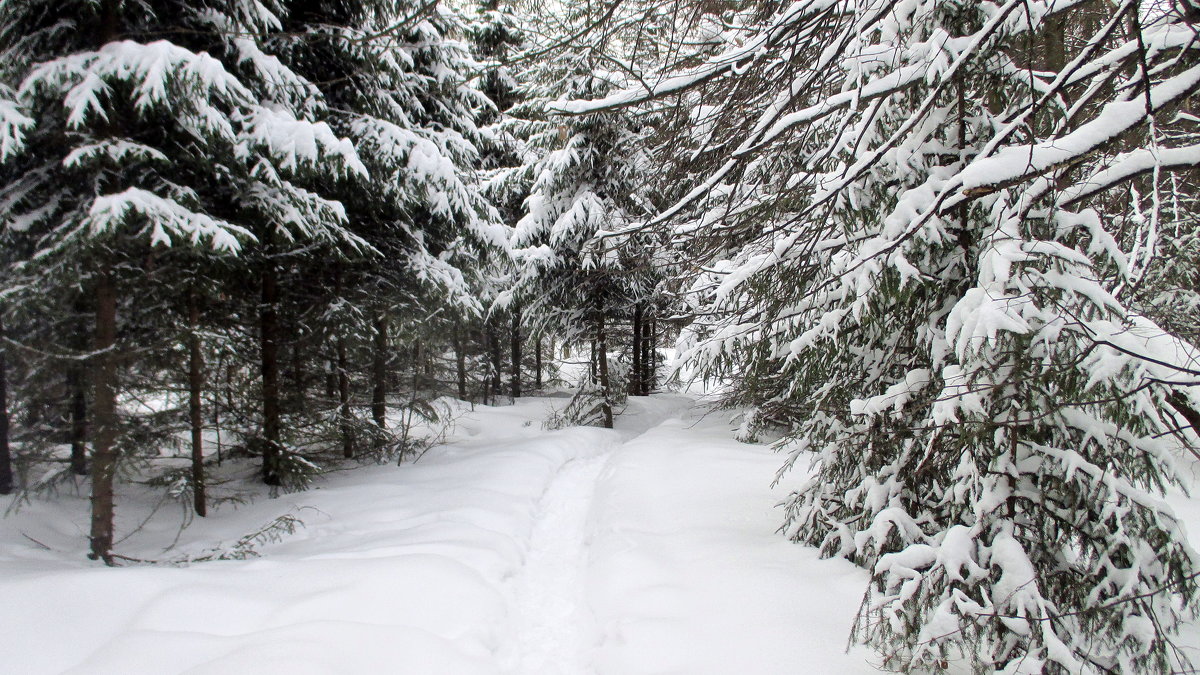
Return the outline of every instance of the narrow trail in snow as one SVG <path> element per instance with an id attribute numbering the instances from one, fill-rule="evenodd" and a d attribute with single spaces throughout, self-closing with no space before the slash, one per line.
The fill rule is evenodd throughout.
<path id="1" fill-rule="evenodd" d="M 530 547 L 524 566 L 512 582 L 513 606 L 512 626 L 514 641 L 504 670 L 513 674 L 578 675 L 594 672 L 590 657 L 595 645 L 596 634 L 593 617 L 586 601 L 587 525 L 597 481 L 611 453 L 612 448 L 599 454 L 571 460 L 564 464 L 538 504 L 538 518 L 531 535 Z"/>
<path id="2" fill-rule="evenodd" d="M 640 398 L 629 406 L 617 421 L 617 434 L 602 442 L 602 446 L 581 453 L 561 466 L 537 503 L 537 513 L 524 566 L 509 583 L 512 640 L 501 654 L 504 671 L 512 675 L 588 675 L 596 672 L 595 657 L 601 634 L 587 598 L 591 513 L 599 479 L 613 455 L 619 448 L 687 410 L 694 403 L 690 398 L 678 396 L 659 399 Z"/>

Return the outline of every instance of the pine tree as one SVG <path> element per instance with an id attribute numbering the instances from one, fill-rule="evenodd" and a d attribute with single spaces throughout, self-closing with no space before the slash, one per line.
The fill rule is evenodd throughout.
<path id="1" fill-rule="evenodd" d="M 353 151 L 324 124 L 300 119 L 287 110 L 264 107 L 247 82 L 283 82 L 289 75 L 277 62 L 264 57 L 237 74 L 208 52 L 222 54 L 225 32 L 257 35 L 279 23 L 265 6 L 237 3 L 201 8 L 130 6 L 112 1 L 51 6 L 34 1 L 6 3 L 0 13 L 6 80 L 14 89 L 17 115 L 6 114 L 4 138 L 23 137 L 23 149 L 9 142 L 3 195 L 5 220 L 25 257 L 11 265 L 27 289 L 35 282 L 40 292 L 72 286 L 81 269 L 94 306 L 94 339 L 87 367 L 93 387 L 91 418 L 92 555 L 112 563 L 113 482 L 118 462 L 122 412 L 117 403 L 125 342 L 121 339 L 120 316 L 138 309 L 126 291 L 149 271 L 146 265 L 161 251 L 183 245 L 203 254 L 193 264 L 202 265 L 209 257 L 237 255 L 245 246 L 271 242 L 242 223 L 273 222 L 311 235 L 343 240 L 344 220 L 339 206 L 292 184 L 288 178 L 312 170 L 336 180 L 365 170 Z M 170 36 L 178 40 L 136 41 L 140 35 Z M 79 20 L 78 31 L 64 28 Z"/>
<path id="2" fill-rule="evenodd" d="M 546 125 L 534 143 L 561 144 L 532 166 L 534 177 L 527 203 L 527 213 L 518 223 L 514 235 L 514 249 L 520 266 L 518 286 L 534 298 L 526 307 L 568 340 L 595 340 L 600 422 L 612 427 L 612 406 L 624 387 L 610 380 L 608 349 L 610 345 L 610 319 L 629 304 L 630 291 L 616 246 L 599 235 L 623 227 L 630 220 L 634 207 L 629 196 L 637 190 L 636 162 L 630 161 L 635 133 L 614 116 L 598 116 L 564 126 Z M 590 73 L 574 77 L 580 94 L 598 85 Z"/>
<path id="3" fill-rule="evenodd" d="M 459 38 L 465 31 L 463 19 L 450 9 L 401 2 L 308 3 L 290 19 L 289 31 L 300 36 L 287 44 L 285 58 L 318 86 L 336 114 L 335 127 L 352 139 L 370 166 L 371 181 L 352 186 L 344 199 L 355 227 L 378 253 L 378 259 L 341 263 L 335 273 L 342 292 L 321 302 L 333 302 L 338 309 L 328 314 L 342 354 L 354 340 L 370 344 L 372 421 L 381 429 L 386 423 L 390 381 L 397 365 L 395 338 L 401 334 L 414 341 L 449 346 L 432 322 L 423 321 L 434 303 L 468 313 L 482 311 L 473 291 L 471 266 L 490 257 L 504 237 L 494 226 L 495 214 L 474 183 L 472 171 L 481 137 L 475 118 L 489 103 L 467 80 L 473 65 Z M 341 26 L 341 32 L 330 32 L 330 26 Z M 343 396 L 342 411 L 349 409 Z"/>

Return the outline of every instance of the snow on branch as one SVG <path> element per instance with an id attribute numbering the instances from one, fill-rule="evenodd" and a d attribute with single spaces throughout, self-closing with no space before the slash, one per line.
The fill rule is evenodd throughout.
<path id="1" fill-rule="evenodd" d="M 806 21 L 826 13 L 838 4 L 837 0 L 804 0 L 793 3 L 777 14 L 768 27 L 745 42 L 711 58 L 704 64 L 676 75 L 666 77 L 656 84 L 649 86 L 642 85 L 613 93 L 601 99 L 589 100 L 557 101 L 548 105 L 551 111 L 571 115 L 581 115 L 634 105 L 665 96 L 686 91 L 714 79 L 746 67 L 749 62 L 764 57 L 770 49 L 776 46 Z"/>
<path id="2" fill-rule="evenodd" d="M 1065 190 L 1060 197 L 1060 205 L 1067 206 L 1102 192 L 1138 176 L 1158 169 L 1182 170 L 1200 167 L 1200 144 L 1177 148 L 1142 148 L 1119 155 L 1111 164 Z"/>
<path id="3" fill-rule="evenodd" d="M 1160 111 L 1200 89 L 1200 66 L 1193 67 L 1152 87 L 1146 101 L 1141 98 L 1107 103 L 1095 118 L 1067 134 L 1033 144 L 1004 147 L 991 156 L 977 159 L 957 174 L 952 181 L 961 188 L 961 196 L 947 200 L 942 210 L 951 208 L 966 199 L 984 196 L 1046 173 L 1058 167 L 1077 162 L 1145 121 L 1149 113 Z"/>
<path id="4" fill-rule="evenodd" d="M 89 209 L 85 222 L 93 235 L 100 235 L 139 220 L 145 220 L 150 228 L 151 245 L 173 246 L 174 238 L 189 240 L 192 245 L 198 245 L 205 239 L 209 240 L 213 250 L 237 254 L 241 247 L 241 240 L 255 240 L 248 230 L 233 224 L 189 209 L 171 199 L 164 198 L 142 188 L 130 188 L 122 192 L 97 197 Z"/>
<path id="5" fill-rule="evenodd" d="M 76 53 L 43 63 L 34 68 L 21 84 L 17 94 L 28 98 L 39 93 L 61 96 L 68 113 L 68 121 L 71 127 L 80 128 L 93 118 L 107 119 L 102 99 L 112 94 L 112 83 L 132 84 L 135 106 L 141 113 L 156 107 L 170 105 L 171 101 L 183 95 L 202 99 L 201 108 L 211 99 L 234 103 L 248 103 L 254 97 L 219 61 L 204 53 L 197 53 L 163 40 L 145 44 L 129 41 L 112 42 L 96 51 Z"/>
<path id="6" fill-rule="evenodd" d="M 126 161 L 142 161 L 165 162 L 169 161 L 166 155 L 152 147 L 126 139 L 109 139 L 98 142 L 75 147 L 63 160 L 63 166 L 69 168 L 78 168 L 87 164 L 93 163 L 101 159 L 106 159 L 114 163 L 120 163 Z"/>
<path id="7" fill-rule="evenodd" d="M 12 101 L 0 99 L 0 162 L 6 161 L 19 153 L 24 149 L 25 139 L 25 133 L 34 126 L 34 120 L 24 114 Z"/>
<path id="8" fill-rule="evenodd" d="M 239 146 L 239 152 L 248 158 L 253 155 L 252 147 L 264 150 L 280 163 L 281 168 L 291 171 L 315 167 L 324 159 L 333 159 L 343 174 L 366 178 L 369 173 L 358 155 L 353 143 L 348 139 L 338 137 L 326 123 L 298 119 L 288 111 L 259 107 L 248 116 L 244 137 Z"/>

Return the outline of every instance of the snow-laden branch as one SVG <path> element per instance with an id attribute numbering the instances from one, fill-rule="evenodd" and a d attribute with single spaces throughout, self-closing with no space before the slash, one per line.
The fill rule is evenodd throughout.
<path id="1" fill-rule="evenodd" d="M 548 105 L 551 111 L 572 115 L 595 113 L 638 104 L 691 89 L 711 80 L 743 68 L 751 61 L 762 57 L 769 48 L 776 45 L 804 22 L 827 12 L 838 4 L 838 0 L 803 0 L 793 3 L 777 14 L 767 28 L 747 39 L 745 43 L 729 49 L 711 58 L 704 64 L 675 75 L 668 76 L 652 86 L 640 86 L 616 92 L 600 99 L 586 100 L 558 101 Z"/>
<path id="2" fill-rule="evenodd" d="M 1059 196 L 1059 205 L 1068 206 L 1156 169 L 1173 170 L 1184 170 L 1200 167 L 1200 143 L 1178 148 L 1142 148 L 1118 155 L 1109 165 L 1066 189 Z"/>
<path id="3" fill-rule="evenodd" d="M 0 99 L 0 163 L 4 162 L 18 154 L 24 149 L 26 132 L 34 126 L 34 120 L 23 113 L 13 101 Z"/>
<path id="4" fill-rule="evenodd" d="M 990 156 L 977 159 L 960 171 L 951 181 L 961 189 L 961 196 L 946 200 L 943 211 L 952 208 L 965 199 L 986 195 L 1044 174 L 1058 167 L 1074 163 L 1146 121 L 1148 112 L 1157 112 L 1185 98 L 1200 89 L 1200 66 L 1193 67 L 1152 87 L 1147 101 L 1140 99 L 1110 102 L 1104 106 L 1096 117 L 1067 134 L 1032 144 L 1005 147 Z"/>
<path id="5" fill-rule="evenodd" d="M 131 41 L 120 41 L 107 44 L 97 51 L 81 52 L 46 62 L 34 68 L 21 84 L 17 94 L 22 98 L 53 92 L 62 97 L 70 125 L 79 129 L 92 117 L 107 118 L 102 99 L 112 94 L 111 85 L 118 82 L 132 84 L 135 106 L 141 111 L 170 104 L 172 88 L 186 88 L 192 95 L 205 100 L 216 99 L 232 103 L 246 104 L 253 100 L 252 93 L 217 60 L 204 53 L 196 53 L 166 41 L 143 44 Z"/>
<path id="6" fill-rule="evenodd" d="M 248 158 L 254 155 L 255 150 L 265 151 L 278 162 L 283 169 L 293 171 L 317 166 L 321 161 L 333 160 L 343 174 L 350 174 L 363 178 L 368 177 L 368 171 L 358 156 L 354 144 L 348 139 L 338 137 L 326 123 L 297 119 L 291 112 L 260 107 L 249 115 L 243 140 L 239 146 L 239 153 Z"/>
<path id="7" fill-rule="evenodd" d="M 255 240 L 254 236 L 247 230 L 239 226 L 187 208 L 175 201 L 139 188 L 130 188 L 122 192 L 97 197 L 89 209 L 85 222 L 91 232 L 96 235 L 114 231 L 119 227 L 142 220 L 149 224 L 151 244 L 171 246 L 174 238 L 187 239 L 195 246 L 208 239 L 213 250 L 234 253 L 241 249 L 241 240 Z"/>

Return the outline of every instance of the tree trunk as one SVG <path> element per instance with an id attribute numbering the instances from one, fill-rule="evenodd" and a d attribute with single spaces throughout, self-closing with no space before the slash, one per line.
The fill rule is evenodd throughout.
<path id="1" fill-rule="evenodd" d="M 467 400 L 465 354 L 465 348 L 462 337 L 461 331 L 456 324 L 454 331 L 454 343 L 456 363 L 457 387 L 459 400 Z"/>
<path id="2" fill-rule="evenodd" d="M 1184 419 L 1192 429 L 1195 434 L 1200 435 L 1200 412 L 1193 408 L 1188 398 L 1178 391 L 1173 391 L 1166 399 L 1167 403 L 1171 405 Z M 1200 460 L 1200 452 L 1193 449 L 1191 453 Z"/>
<path id="3" fill-rule="evenodd" d="M 535 344 L 535 388 L 540 391 L 543 387 L 542 370 L 542 353 L 543 347 L 542 342 L 542 338 L 539 334 Z"/>
<path id="4" fill-rule="evenodd" d="M 632 328 L 631 371 L 627 389 L 631 395 L 644 395 L 644 385 L 645 377 L 643 361 L 643 307 L 642 302 L 635 303 Z"/>
<path id="5" fill-rule="evenodd" d="M 597 347 L 594 335 L 590 342 L 590 352 L 589 369 L 590 381 L 592 384 L 596 384 L 598 380 L 597 355 Z"/>
<path id="6" fill-rule="evenodd" d="M 0 496 L 10 494 L 14 488 L 14 483 L 11 454 L 9 439 L 10 430 L 9 417 L 7 405 L 7 371 L 6 362 L 7 346 L 0 340 Z M 5 336 L 2 320 L 0 316 L 0 339 Z"/>
<path id="7" fill-rule="evenodd" d="M 513 310 L 510 339 L 511 353 L 511 392 L 514 399 L 519 398 L 521 394 L 522 335 L 520 327 L 521 315 L 521 308 L 519 304 L 515 304 Z"/>
<path id="8" fill-rule="evenodd" d="M 297 325 L 293 324 L 291 347 L 290 354 L 291 358 L 292 394 L 293 410 L 303 415 L 306 411 L 307 407 L 306 385 L 307 379 L 301 333 Z"/>
<path id="9" fill-rule="evenodd" d="M 421 363 L 423 367 L 423 375 L 427 387 L 436 387 L 438 383 L 435 374 L 435 356 L 432 351 L 425 350 L 421 356 L 422 358 Z"/>
<path id="10" fill-rule="evenodd" d="M 1047 17 L 1045 21 L 1046 28 L 1041 38 L 1041 52 L 1044 59 L 1045 69 L 1056 73 L 1062 70 L 1066 62 L 1066 41 L 1069 17 L 1063 11 Z M 1075 21 L 1080 21 L 1079 16 L 1069 18 Z"/>
<path id="11" fill-rule="evenodd" d="M 220 394 L 214 388 L 211 407 L 212 415 L 211 423 L 215 433 L 215 453 L 218 466 L 221 466 L 222 452 L 222 433 L 220 412 L 221 404 Z M 224 371 L 224 352 L 219 352 L 217 365 L 215 371 L 218 375 Z"/>
<path id="12" fill-rule="evenodd" d="M 499 333 L 495 325 L 495 320 L 490 317 L 487 321 L 487 337 L 489 346 L 491 353 L 491 390 L 494 404 L 502 388 L 502 351 L 500 342 Z"/>
<path id="13" fill-rule="evenodd" d="M 234 377 L 236 373 L 236 369 L 235 360 L 231 357 L 225 367 L 225 385 L 224 389 L 225 399 L 225 409 L 228 414 L 234 414 L 235 409 L 234 404 L 233 387 Z M 220 446 L 218 444 L 217 461 L 218 466 L 222 466 L 223 459 Z M 235 414 L 234 419 L 236 424 L 237 417 Z"/>
<path id="14" fill-rule="evenodd" d="M 333 385 L 336 385 L 338 405 L 339 431 L 341 438 L 343 458 L 351 460 L 354 456 L 354 442 L 350 406 L 350 384 L 346 340 L 344 331 L 339 325 L 336 329 L 335 348 L 335 361 L 331 362 L 331 394 L 329 398 L 332 398 Z M 341 265 L 335 263 L 334 272 L 335 297 L 340 300 L 344 298 Z"/>
<path id="15" fill-rule="evenodd" d="M 77 358 L 71 360 L 67 366 L 66 381 L 67 389 L 70 396 L 70 443 L 71 447 L 70 466 L 72 473 L 78 476 L 88 475 L 87 456 L 88 413 L 86 368 L 83 360 Z M 79 355 L 89 351 L 91 340 L 83 317 L 88 311 L 85 299 L 81 293 L 74 306 L 75 313 L 76 335 L 73 348 Z"/>
<path id="16" fill-rule="evenodd" d="M 354 457 L 354 448 L 350 410 L 350 384 L 348 370 L 347 350 L 344 336 L 339 334 L 336 341 L 336 372 L 338 396 L 340 431 L 343 449 L 343 458 L 350 459 Z"/>
<path id="17" fill-rule="evenodd" d="M 657 376 L 656 372 L 658 360 L 657 349 L 657 320 L 655 316 L 651 315 L 645 322 L 646 335 L 643 341 L 645 352 L 643 359 L 645 378 L 643 385 L 643 395 L 649 395 L 657 385 Z"/>
<path id="18" fill-rule="evenodd" d="M 386 419 L 387 375 L 388 377 L 387 360 L 388 339 L 386 318 L 381 310 L 374 319 L 373 372 L 373 385 L 372 412 L 374 423 L 381 429 L 385 429 L 387 425 Z"/>
<path id="19" fill-rule="evenodd" d="M 114 528 L 114 481 L 117 462 L 116 438 L 117 434 L 116 399 L 116 359 L 113 352 L 116 336 L 117 291 L 111 268 L 106 264 L 97 276 L 96 289 L 94 390 L 93 407 L 93 425 L 91 474 L 92 482 L 90 539 L 90 558 L 103 560 L 108 566 L 113 564 L 112 552 Z"/>
<path id="20" fill-rule="evenodd" d="M 597 357 L 597 367 L 599 375 L 599 382 L 602 394 L 602 402 L 601 406 L 604 424 L 604 428 L 613 428 L 613 415 L 607 352 L 607 338 L 605 330 L 605 318 L 601 311 L 597 320 L 595 345 Z"/>
<path id="21" fill-rule="evenodd" d="M 421 376 L 423 353 L 420 342 L 412 346 L 411 378 L 412 400 L 415 401 L 419 399 L 419 393 L 421 386 Z"/>
<path id="22" fill-rule="evenodd" d="M 112 553 L 114 534 L 114 483 L 117 464 L 117 424 L 116 403 L 117 375 L 115 350 L 117 323 L 117 290 L 111 264 L 104 260 L 98 270 L 95 288 L 94 362 L 92 367 L 93 387 L 92 433 L 90 550 L 89 558 L 102 560 L 108 567 L 114 564 Z M 106 0 L 101 7 L 100 45 L 116 39 L 118 32 L 118 4 L 116 0 Z"/>
<path id="23" fill-rule="evenodd" d="M 199 301 L 196 293 L 194 289 L 188 291 L 189 337 L 189 369 L 188 374 L 189 396 L 189 411 L 191 430 L 191 447 L 193 499 L 195 512 L 200 517 L 206 517 L 206 495 L 203 459 L 203 426 L 201 402 L 201 394 L 203 386 L 203 365 L 200 336 L 198 334 L 200 319 Z"/>
<path id="24" fill-rule="evenodd" d="M 488 405 L 491 391 L 491 377 L 485 372 L 482 381 L 482 405 Z M 484 357 L 485 363 L 488 359 L 487 355 L 490 353 L 489 332 L 485 329 L 479 334 L 479 340 L 483 347 Z"/>
<path id="25" fill-rule="evenodd" d="M 278 487 L 282 481 L 279 473 L 280 453 L 280 414 L 278 349 L 279 345 L 278 290 L 277 270 L 271 256 L 273 251 L 267 250 L 267 259 L 261 272 L 260 347 L 260 360 L 263 403 L 263 448 L 262 477 L 265 484 Z"/>

